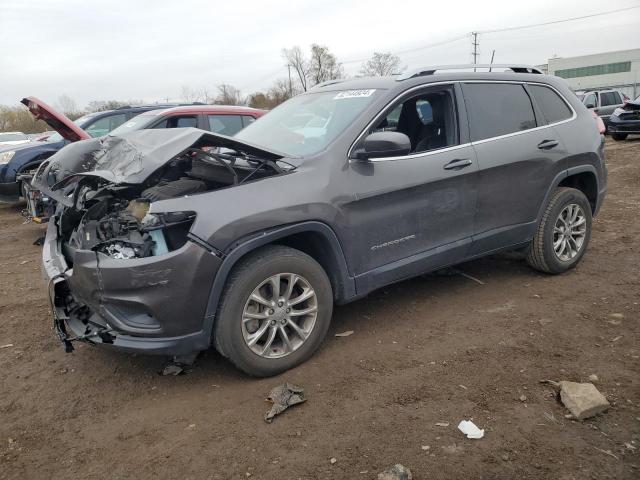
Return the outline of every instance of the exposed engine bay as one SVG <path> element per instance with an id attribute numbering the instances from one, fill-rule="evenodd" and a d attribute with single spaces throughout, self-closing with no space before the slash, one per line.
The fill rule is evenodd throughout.
<path id="1" fill-rule="evenodd" d="M 272 160 L 234 151 L 220 153 L 217 148 L 189 148 L 168 162 L 139 184 L 114 184 L 98 176 L 80 175 L 61 187 L 66 198 L 72 199 L 72 206 L 62 207 L 57 217 L 58 235 L 62 242 L 62 249 L 68 263 L 72 266 L 74 250 L 94 250 L 115 259 L 141 258 L 164 254 L 182 247 L 187 240 L 187 235 L 195 217 L 194 212 L 173 212 L 161 214 L 149 214 L 150 204 L 154 202 L 226 188 L 267 177 L 286 173 L 292 169 L 285 164 L 281 166 Z"/>

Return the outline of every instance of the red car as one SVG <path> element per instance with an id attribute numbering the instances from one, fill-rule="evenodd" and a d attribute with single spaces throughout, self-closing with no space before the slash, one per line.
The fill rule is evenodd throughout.
<path id="1" fill-rule="evenodd" d="M 145 129 L 194 127 L 220 134 L 230 136 L 234 135 L 239 131 L 266 113 L 266 111 L 247 107 L 212 105 L 193 105 L 191 106 L 180 106 L 171 108 L 148 111 L 133 118 L 111 132 L 110 135 L 118 135 L 129 131 Z"/>

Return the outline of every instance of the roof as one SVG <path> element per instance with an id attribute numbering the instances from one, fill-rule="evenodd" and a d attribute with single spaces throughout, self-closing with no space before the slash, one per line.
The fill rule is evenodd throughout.
<path id="1" fill-rule="evenodd" d="M 220 105 L 186 105 L 162 109 L 155 109 L 147 112 L 148 115 L 172 115 L 186 113 L 222 114 L 221 115 L 227 114 L 248 115 L 258 117 L 264 115 L 267 111 L 248 107 Z"/>

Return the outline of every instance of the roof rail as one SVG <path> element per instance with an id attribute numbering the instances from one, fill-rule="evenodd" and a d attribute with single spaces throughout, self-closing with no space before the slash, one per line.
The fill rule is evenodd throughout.
<path id="1" fill-rule="evenodd" d="M 460 65 L 446 65 L 422 67 L 396 76 L 396 80 L 400 81 L 421 76 L 432 75 L 439 71 L 448 70 L 479 69 L 489 69 L 490 72 L 493 68 L 502 69 L 509 69 L 516 73 L 523 73 L 544 74 L 541 70 L 533 66 L 527 65 L 499 64 L 462 64 Z"/>
<path id="2" fill-rule="evenodd" d="M 327 86 L 344 82 L 347 79 L 341 78 L 337 79 L 335 79 L 322 82 L 313 86 L 312 88 L 321 88 Z"/>

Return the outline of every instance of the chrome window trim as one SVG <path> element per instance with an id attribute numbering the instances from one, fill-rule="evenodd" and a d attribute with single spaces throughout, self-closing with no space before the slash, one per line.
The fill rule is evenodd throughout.
<path id="1" fill-rule="evenodd" d="M 401 97 L 414 91 L 428 88 L 432 86 L 461 84 L 468 83 L 516 84 L 523 85 L 537 85 L 549 88 L 555 92 L 569 108 L 573 114 L 570 118 L 556 122 L 532 128 L 498 136 L 435 150 L 402 156 L 388 157 L 383 157 L 367 160 L 371 162 L 394 161 L 405 159 L 411 159 L 420 157 L 449 151 L 464 147 L 485 143 L 491 141 L 498 140 L 531 132 L 570 122 L 577 118 L 577 113 L 573 107 L 567 100 L 562 93 L 557 90 L 554 86 L 541 82 L 509 80 L 457 80 L 455 81 L 448 81 L 428 83 L 415 86 L 399 94 L 391 101 L 386 105 L 391 105 Z M 364 135 L 382 116 L 386 109 L 386 107 L 370 122 L 366 126 L 349 148 L 347 156 L 351 164 L 352 161 L 359 162 L 362 160 L 350 158 L 354 147 L 361 140 Z"/>
<path id="2" fill-rule="evenodd" d="M 453 145 L 455 146 L 441 148 L 433 150 L 411 154 L 402 156 L 374 158 L 367 160 L 371 162 L 392 161 L 417 158 L 431 155 L 441 153 L 452 151 L 466 147 L 472 146 L 472 143 L 464 143 L 466 144 Z M 355 161 L 361 161 L 356 159 L 355 159 Z"/>

